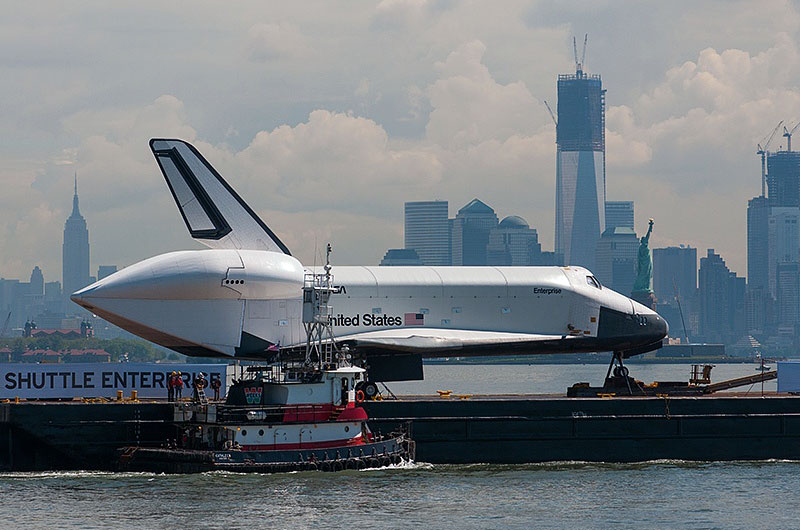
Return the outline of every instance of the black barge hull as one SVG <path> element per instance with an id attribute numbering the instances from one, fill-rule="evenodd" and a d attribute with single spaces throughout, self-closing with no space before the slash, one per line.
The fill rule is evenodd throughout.
<path id="1" fill-rule="evenodd" d="M 521 463 L 555 461 L 585 461 L 626 462 L 664 459 L 711 460 L 800 459 L 800 396 L 719 395 L 698 397 L 575 398 L 535 396 L 486 396 L 467 399 L 413 398 L 365 403 L 372 431 L 387 434 L 410 426 L 410 437 L 416 444 L 416 461 L 435 463 Z M 181 426 L 175 404 L 159 403 L 84 404 L 80 403 L 0 403 L 0 470 L 116 469 L 121 447 L 158 447 L 175 438 Z"/>
<path id="2" fill-rule="evenodd" d="M 510 464 L 558 461 L 629 462 L 667 459 L 707 461 L 784 459 L 800 459 L 800 397 L 790 396 L 717 396 L 702 397 L 637 397 L 615 398 L 511 397 L 456 399 L 429 399 L 373 402 L 365 404 L 373 431 L 388 432 L 407 422 L 411 423 L 411 436 L 417 445 L 416 461 L 435 463 L 487 463 Z"/>

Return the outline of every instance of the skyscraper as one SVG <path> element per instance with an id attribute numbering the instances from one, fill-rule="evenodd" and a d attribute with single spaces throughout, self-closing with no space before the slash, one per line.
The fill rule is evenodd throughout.
<path id="1" fill-rule="evenodd" d="M 414 249 L 424 265 L 433 266 L 450 265 L 451 261 L 450 252 L 450 233 L 448 215 L 448 201 L 417 201 L 405 203 L 405 220 L 404 225 L 405 249 Z"/>
<path id="2" fill-rule="evenodd" d="M 776 264 L 777 312 L 777 322 L 780 328 L 791 328 L 794 332 L 800 318 L 800 265 L 796 262 L 784 262 Z"/>
<path id="3" fill-rule="evenodd" d="M 414 249 L 388 249 L 379 265 L 382 266 L 419 266 L 424 265 L 417 253 Z"/>
<path id="4" fill-rule="evenodd" d="M 770 210 L 769 201 L 766 197 L 761 196 L 748 200 L 747 221 L 747 273 L 748 289 L 762 288 L 766 290 L 769 286 L 769 220 Z"/>
<path id="5" fill-rule="evenodd" d="M 707 256 L 700 259 L 699 280 L 700 324 L 700 332 L 706 340 L 729 342 L 735 340 L 737 334 L 743 332 L 745 328 L 745 279 L 737 276 L 735 272 L 730 271 L 721 256 L 715 253 L 713 249 L 708 249 Z"/>
<path id="6" fill-rule="evenodd" d="M 780 151 L 767 154 L 769 201 L 772 206 L 787 207 L 795 207 L 800 206 L 800 152 L 794 151 Z"/>
<path id="7" fill-rule="evenodd" d="M 671 335 L 683 337 L 694 332 L 696 327 L 691 322 L 696 322 L 697 292 L 697 253 L 696 248 L 682 246 L 653 249 L 653 286 L 657 301 L 657 310 L 667 321 L 670 327 Z"/>
<path id="8" fill-rule="evenodd" d="M 606 229 L 597 243 L 596 260 L 594 272 L 599 280 L 611 289 L 627 296 L 631 294 L 636 277 L 636 263 L 639 245 L 639 241 L 632 227 L 618 226 Z"/>
<path id="9" fill-rule="evenodd" d="M 605 228 L 605 157 L 604 114 L 605 94 L 600 75 L 586 75 L 576 57 L 576 74 L 558 75 L 558 101 L 556 185 L 556 207 L 555 238 L 556 252 L 563 255 L 565 264 L 583 265 L 591 269 L 594 265 L 596 244 Z"/>
<path id="10" fill-rule="evenodd" d="M 513 215 L 505 218 L 498 225 L 489 232 L 487 252 L 487 264 L 503 266 L 528 266 L 537 261 L 541 252 L 541 247 L 536 229 L 532 229 L 524 219 L 518 216 Z"/>
<path id="11" fill-rule="evenodd" d="M 84 287 L 90 283 L 89 262 L 89 250 L 88 231 L 86 222 L 79 210 L 77 187 L 77 176 L 75 182 L 72 213 L 65 223 L 62 254 L 63 293 L 67 296 Z"/>
<path id="12" fill-rule="evenodd" d="M 770 294 L 774 299 L 778 299 L 777 286 L 777 268 L 778 264 L 797 262 L 800 258 L 800 233 L 797 228 L 800 220 L 800 207 L 771 207 L 768 221 L 768 273 Z"/>
<path id="13" fill-rule="evenodd" d="M 44 286 L 45 284 L 43 274 L 39 266 L 35 266 L 31 273 L 30 282 L 29 294 L 37 296 L 44 295 Z"/>
<path id="14" fill-rule="evenodd" d="M 452 248 L 452 265 L 487 265 L 487 250 L 490 230 L 498 226 L 498 217 L 493 209 L 478 199 L 474 199 L 459 210 L 455 218 L 451 220 Z"/>
<path id="15" fill-rule="evenodd" d="M 689 312 L 697 290 L 697 249 L 689 246 L 679 246 L 653 249 L 653 288 L 659 303 L 669 303 L 675 300 L 676 290 L 681 300 L 684 311 Z"/>
<path id="16" fill-rule="evenodd" d="M 634 201 L 605 201 L 605 230 L 612 229 L 618 227 L 624 227 L 634 229 Z"/>
<path id="17" fill-rule="evenodd" d="M 100 280 L 118 271 L 116 265 L 101 265 L 98 267 L 97 280 Z"/>
<path id="18" fill-rule="evenodd" d="M 767 287 L 748 288 L 745 301 L 745 322 L 748 333 L 755 334 L 760 334 L 765 333 L 772 320 L 773 304 Z"/>

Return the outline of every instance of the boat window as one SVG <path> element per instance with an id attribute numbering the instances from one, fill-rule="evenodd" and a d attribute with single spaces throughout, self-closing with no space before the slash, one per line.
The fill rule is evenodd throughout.
<path id="1" fill-rule="evenodd" d="M 595 287 L 599 289 L 603 288 L 602 287 L 599 281 L 594 276 L 588 275 L 587 274 L 586 279 L 588 284 Z"/>

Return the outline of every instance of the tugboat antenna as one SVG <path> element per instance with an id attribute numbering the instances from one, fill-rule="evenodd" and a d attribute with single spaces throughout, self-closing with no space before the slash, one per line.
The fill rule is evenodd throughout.
<path id="1" fill-rule="evenodd" d="M 330 259 L 332 251 L 332 247 L 329 242 L 326 247 L 326 262 L 324 266 L 324 273 L 318 273 L 314 270 L 306 273 L 304 278 L 303 293 L 303 323 L 306 334 L 306 349 L 304 366 L 309 369 L 316 367 L 321 370 L 339 367 L 346 360 L 336 345 L 332 327 L 332 309 L 329 303 L 330 295 L 340 292 L 338 288 L 333 286 L 332 266 Z"/>

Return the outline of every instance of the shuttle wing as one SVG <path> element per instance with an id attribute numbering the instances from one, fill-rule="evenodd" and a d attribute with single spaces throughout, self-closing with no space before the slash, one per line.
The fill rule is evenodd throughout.
<path id="1" fill-rule="evenodd" d="M 376 353 L 421 353 L 425 357 L 460 356 L 472 355 L 550 352 L 556 347 L 564 351 L 569 351 L 569 343 L 579 337 L 570 336 L 533 334 L 427 328 L 402 328 L 376 331 L 338 337 L 336 342 L 349 343 L 362 350 L 370 350 Z"/>
<path id="2" fill-rule="evenodd" d="M 221 176 L 191 144 L 177 139 L 151 139 L 150 146 L 170 189 L 191 236 L 211 248 L 265 250 L 290 254 L 289 250 Z"/>

